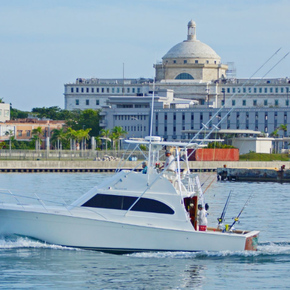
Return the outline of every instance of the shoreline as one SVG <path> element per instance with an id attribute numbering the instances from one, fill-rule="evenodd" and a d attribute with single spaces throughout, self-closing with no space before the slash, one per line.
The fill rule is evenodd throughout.
<path id="1" fill-rule="evenodd" d="M 136 170 L 141 170 L 141 165 L 142 161 L 128 161 L 120 163 L 119 161 L 58 161 L 40 160 L 34 161 L 12 160 L 0 160 L 0 173 L 15 172 L 24 172 L 22 173 L 37 172 L 114 172 L 116 168 L 126 169 L 128 170 L 136 168 Z M 285 165 L 285 169 L 290 169 L 290 161 L 267 161 L 269 162 L 261 161 L 190 161 L 189 165 L 192 172 L 216 172 L 217 168 L 221 168 L 225 166 L 228 168 L 275 168 L 280 169 L 282 165 Z"/>

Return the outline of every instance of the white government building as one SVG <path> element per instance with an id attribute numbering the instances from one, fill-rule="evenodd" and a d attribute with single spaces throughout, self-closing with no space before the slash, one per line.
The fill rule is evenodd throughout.
<path id="1" fill-rule="evenodd" d="M 88 79 L 78 78 L 75 83 L 65 84 L 65 109 L 71 110 L 76 109 L 101 109 L 103 118 L 101 122 L 101 127 L 110 129 L 116 126 L 122 126 L 128 133 L 128 137 L 142 137 L 149 134 L 150 122 L 151 95 L 155 86 L 155 97 L 153 134 L 161 136 L 167 140 L 189 139 L 191 134 L 202 127 L 215 113 L 219 108 L 224 107 L 210 125 L 217 124 L 229 110 L 232 110 L 219 127 L 223 129 L 248 129 L 263 132 L 269 134 L 281 125 L 287 125 L 290 119 L 289 96 L 290 80 L 286 78 L 264 79 L 237 79 L 226 64 L 222 64 L 220 56 L 210 47 L 196 39 L 196 25 L 194 21 L 189 21 L 187 39 L 173 46 L 163 57 L 161 62 L 154 64 L 155 72 L 155 80 L 143 78 L 135 79 L 100 79 L 94 78 Z M 285 131 L 279 131 L 280 137 L 289 135 L 290 127 Z"/>

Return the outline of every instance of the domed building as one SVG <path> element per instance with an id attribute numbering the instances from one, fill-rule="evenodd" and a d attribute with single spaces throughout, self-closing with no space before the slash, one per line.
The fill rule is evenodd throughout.
<path id="1" fill-rule="evenodd" d="M 226 76 L 227 65 L 221 64 L 221 57 L 209 46 L 196 39 L 196 26 L 195 22 L 191 20 L 188 24 L 188 29 L 187 40 L 179 43 L 172 47 L 163 57 L 161 63 L 154 65 L 156 72 L 156 82 L 162 81 L 175 80 L 205 82 L 213 81 L 221 78 L 225 78 Z"/>

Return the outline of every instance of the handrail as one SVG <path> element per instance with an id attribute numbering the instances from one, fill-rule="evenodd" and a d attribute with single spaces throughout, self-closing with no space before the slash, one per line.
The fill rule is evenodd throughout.
<path id="1" fill-rule="evenodd" d="M 107 220 L 107 218 L 103 215 L 98 212 L 97 211 L 87 207 L 69 205 L 66 203 L 61 203 L 56 201 L 43 199 L 39 198 L 36 193 L 34 193 L 36 197 L 27 196 L 13 193 L 9 190 L 5 190 L 0 189 L 0 195 L 10 195 L 16 200 L 18 205 L 19 205 L 24 209 L 22 210 L 27 210 L 24 206 L 25 204 L 21 202 L 20 201 L 20 200 L 16 198 L 19 197 L 25 199 L 36 200 L 48 213 L 49 211 L 46 204 L 43 202 L 51 203 L 59 206 L 63 206 L 66 210 L 71 216 L 75 216 L 74 215 L 68 208 L 68 206 L 70 206 L 72 210 L 72 208 L 80 208 L 83 210 L 89 211 L 94 213 L 100 216 L 104 219 Z M 4 207 L 5 203 L 3 202 L 1 202 Z"/>

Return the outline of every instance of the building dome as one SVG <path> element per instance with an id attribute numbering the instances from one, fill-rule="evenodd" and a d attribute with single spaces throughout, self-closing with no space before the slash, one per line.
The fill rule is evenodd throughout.
<path id="1" fill-rule="evenodd" d="M 174 59 L 181 58 L 186 59 L 190 58 L 199 59 L 212 59 L 219 60 L 221 59 L 219 55 L 209 46 L 203 43 L 198 40 L 196 40 L 196 26 L 195 22 L 191 20 L 188 24 L 188 33 L 187 40 L 183 41 L 184 42 L 179 43 L 173 47 L 164 55 L 162 59 L 164 60 L 169 59 Z"/>
<path id="2" fill-rule="evenodd" d="M 199 58 L 216 59 L 220 59 L 220 57 L 212 48 L 205 44 L 197 40 L 195 40 L 189 41 L 187 40 L 180 43 L 179 43 L 173 47 L 164 55 L 163 59 L 184 58 Z"/>

